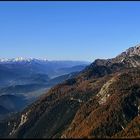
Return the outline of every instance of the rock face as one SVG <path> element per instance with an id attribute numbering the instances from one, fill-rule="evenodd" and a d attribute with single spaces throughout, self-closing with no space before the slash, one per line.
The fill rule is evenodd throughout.
<path id="1" fill-rule="evenodd" d="M 124 52 L 120 55 L 128 56 L 132 56 L 136 55 L 140 56 L 140 44 L 137 45 L 128 49 Z"/>
<path id="2" fill-rule="evenodd" d="M 22 112 L 0 123 L 0 137 L 11 138 L 105 138 L 140 137 L 140 66 L 140 46 L 135 47 L 131 48 L 116 57 L 112 59 L 102 60 L 99 59 L 94 61 L 92 64 L 87 67 L 76 76 L 54 87 L 48 91 L 46 95 L 41 96 L 39 100 L 38 100 L 28 107 Z"/>

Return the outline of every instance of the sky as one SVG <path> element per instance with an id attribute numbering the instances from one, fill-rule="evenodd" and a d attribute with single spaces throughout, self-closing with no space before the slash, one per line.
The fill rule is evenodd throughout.
<path id="1" fill-rule="evenodd" d="M 134 2 L 130 1 L 124 2 L 119 1 L 107 2 L 102 1 L 98 2 L 93 1 L 89 2 L 83 1 L 69 1 L 61 2 L 63 1 L 38 2 L 33 1 L 27 2 L 23 1 L 15 2 L 8 2 L 1 1 L 0 4 L 0 58 L 28 57 L 39 58 L 46 58 L 49 60 L 82 60 L 91 62 L 98 58 L 103 59 L 115 57 L 117 55 L 128 48 L 136 45 L 140 43 L 140 2 Z"/>

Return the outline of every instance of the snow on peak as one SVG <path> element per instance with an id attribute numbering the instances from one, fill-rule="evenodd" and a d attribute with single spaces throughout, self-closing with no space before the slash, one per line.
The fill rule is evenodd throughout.
<path id="1" fill-rule="evenodd" d="M 28 60 L 22 57 L 18 57 L 13 60 L 17 61 L 21 61 Z"/>
<path id="2" fill-rule="evenodd" d="M 0 59 L 0 63 L 5 63 L 18 62 L 25 62 L 38 61 L 44 61 L 44 62 L 48 61 L 45 57 L 44 59 L 40 58 L 37 59 L 33 58 L 28 58 L 19 57 L 15 58 L 11 58 L 11 59 L 6 58 L 2 58 Z"/>

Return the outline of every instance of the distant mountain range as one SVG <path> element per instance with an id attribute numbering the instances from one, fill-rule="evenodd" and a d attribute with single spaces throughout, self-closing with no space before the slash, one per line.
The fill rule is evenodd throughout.
<path id="1" fill-rule="evenodd" d="M 20 113 L 15 114 L 8 118 L 0 122 L 0 137 L 7 138 L 136 138 L 140 138 L 140 45 L 130 48 L 114 58 L 110 59 L 98 59 L 84 69 L 74 75 L 61 83 L 55 86 L 26 108 Z"/>
<path id="2" fill-rule="evenodd" d="M 43 59 L 29 58 L 18 57 L 16 58 L 10 58 L 12 59 L 6 58 L 2 58 L 0 59 L 0 63 L 9 63 L 22 62 L 30 62 L 35 61 L 40 62 L 38 61 L 44 62 L 49 61 L 45 58 Z"/>
<path id="3" fill-rule="evenodd" d="M 3 59 L 1 64 L 0 62 L 0 87 L 8 86 L 10 85 L 14 85 L 18 84 L 19 85 L 23 84 L 38 83 L 42 82 L 42 83 L 46 82 L 51 79 L 56 77 L 74 72 L 78 72 L 85 68 L 89 63 L 90 62 L 74 61 L 51 61 L 35 59 L 29 59 L 17 58 L 15 59 L 10 59 L 3 61 Z"/>
<path id="4" fill-rule="evenodd" d="M 13 59 L 0 59 L 0 69 L 2 72 L 0 73 L 1 75 L 5 72 L 9 72 L 9 75 L 14 74 L 14 77 L 20 75 L 24 73 L 25 74 L 30 74 L 37 73 L 46 74 L 51 78 L 55 76 L 55 77 L 61 75 L 62 71 L 60 70 L 63 68 L 68 68 L 68 69 L 65 70 L 63 74 L 67 74 L 70 72 L 67 72 L 69 68 L 76 66 L 85 66 L 89 64 L 89 62 L 77 61 L 49 61 L 45 59 L 40 59 L 28 58 L 15 58 Z M 81 70 L 80 67 L 78 71 Z M 15 74 L 16 72 L 16 76 Z"/>
<path id="5" fill-rule="evenodd" d="M 28 63 L 32 62 L 31 63 L 35 62 L 40 63 L 46 63 L 54 66 L 56 63 L 57 68 L 60 67 L 64 67 L 62 66 L 67 67 L 69 67 L 78 65 L 83 64 L 88 64 L 91 62 L 83 61 L 68 60 L 49 60 L 46 58 L 28 58 L 18 57 L 16 58 L 0 58 L 0 62 L 1 64 L 4 63 L 4 64 L 9 63 L 22 63 L 20 62 L 24 63 Z"/>

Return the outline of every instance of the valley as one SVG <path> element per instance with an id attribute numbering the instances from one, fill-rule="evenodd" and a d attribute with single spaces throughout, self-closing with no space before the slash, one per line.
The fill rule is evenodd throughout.
<path id="1" fill-rule="evenodd" d="M 34 102 L 34 101 L 38 99 L 38 97 L 47 92 L 50 88 L 59 83 L 60 83 L 76 74 L 77 73 L 81 70 L 85 68 L 88 63 L 89 62 L 59 61 L 53 61 L 51 62 L 46 60 L 29 59 L 18 58 L 14 59 L 4 59 L 0 60 L 0 99 L 1 103 L 0 104 L 1 108 L 0 113 L 1 114 L 0 119 L 4 119 L 6 114 L 13 113 L 18 111 L 22 111 L 26 106 Z M 18 104 L 20 103 L 21 105 Z"/>

